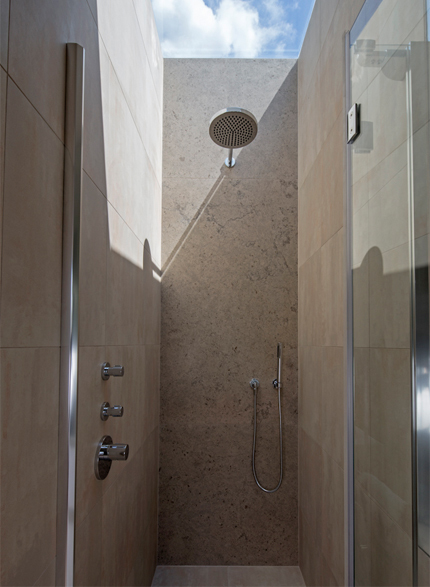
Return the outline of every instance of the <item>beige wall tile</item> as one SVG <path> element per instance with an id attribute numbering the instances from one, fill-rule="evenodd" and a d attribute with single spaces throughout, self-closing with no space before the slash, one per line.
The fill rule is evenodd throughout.
<path id="1" fill-rule="evenodd" d="M 370 256 L 374 257 L 378 257 L 378 253 L 377 249 L 372 249 L 364 258 L 360 266 L 353 269 L 353 296 L 354 302 L 353 311 L 354 329 L 353 333 L 354 339 L 354 347 L 368 347 L 370 344 L 370 322 L 369 291 L 369 268 Z"/>
<path id="2" fill-rule="evenodd" d="M 323 555 L 327 562 L 330 569 L 337 581 L 338 585 L 344 585 L 344 491 L 343 482 L 344 476 L 343 469 L 330 458 L 327 453 L 323 452 L 323 474 L 322 497 L 321 534 L 322 551 Z"/>
<path id="3" fill-rule="evenodd" d="M 118 81 L 116 71 L 110 66 L 109 96 L 104 105 L 109 113 L 105 118 L 104 123 L 107 185 L 107 199 L 124 220 L 143 245 L 146 238 L 149 242 L 154 259 L 159 265 L 160 259 L 161 237 L 160 233 L 161 213 L 161 185 L 152 167 L 149 159 L 126 100 Z M 111 243 L 115 244 L 111 235 Z"/>
<path id="4" fill-rule="evenodd" d="M 7 71 L 8 65 L 8 46 L 9 20 L 10 0 L 1 0 L 0 8 L 1 20 L 1 44 L 0 63 L 3 68 Z"/>
<path id="5" fill-rule="evenodd" d="M 317 442 L 321 443 L 322 428 L 322 367 L 321 358 L 323 349 L 320 347 L 304 346 L 299 348 L 299 426 L 311 437 Z"/>
<path id="6" fill-rule="evenodd" d="M 300 52 L 299 81 L 299 94 L 301 100 L 311 85 L 314 79 L 314 75 L 320 54 L 322 44 L 321 33 L 321 14 L 322 2 L 317 1 L 314 6 L 313 11 L 302 47 Z"/>
<path id="7" fill-rule="evenodd" d="M 312 86 L 307 93 L 302 92 L 299 87 L 298 98 L 299 96 L 298 122 L 300 130 L 298 141 L 299 146 L 298 159 L 298 183 L 301 187 L 321 150 L 322 142 L 322 129 L 319 123 L 321 119 L 321 107 L 320 103 L 315 101 L 315 96 L 321 94 L 321 75 L 320 68 L 317 68 L 314 74 L 314 78 L 312 82 Z M 299 68 L 304 66 L 300 61 Z"/>
<path id="8" fill-rule="evenodd" d="M 34 587 L 54 587 L 56 578 L 55 573 L 56 575 L 56 559 L 54 559 L 49 565 L 39 578 L 34 585 Z"/>
<path id="9" fill-rule="evenodd" d="M 56 539 L 57 450 L 58 428 L 58 396 L 60 352 L 58 348 L 41 349 L 3 349 L 2 354 L 2 491 L 2 584 L 7 585 L 33 585 L 55 557 Z"/>
<path id="10" fill-rule="evenodd" d="M 430 582 L 430 558 L 424 551 L 419 548 L 418 551 L 418 583 L 419 587 L 426 587 Z"/>
<path id="11" fill-rule="evenodd" d="M 366 587 L 372 584 L 372 579 L 371 572 L 373 555 L 372 550 L 371 519 L 371 499 L 365 490 L 358 484 L 355 489 L 355 497 L 354 501 L 355 513 L 355 577 L 356 585 L 360 587 Z"/>
<path id="12" fill-rule="evenodd" d="M 6 108 L 7 86 L 7 75 L 3 69 L 0 69 L 0 75 L 1 77 L 0 82 L 1 86 L 0 107 L 1 131 L 0 142 L 0 175 L 1 173 L 0 182 L 0 272 L 1 270 L 2 235 L 3 217 L 3 199 L 4 177 L 4 164 L 5 142 L 6 118 Z"/>
<path id="13" fill-rule="evenodd" d="M 321 587 L 321 544 L 320 537 L 314 534 L 301 511 L 299 510 L 300 527 L 299 540 L 299 561 L 300 567 L 305 583 L 309 587 Z"/>
<path id="14" fill-rule="evenodd" d="M 154 86 L 156 89 L 159 102 L 162 105 L 163 87 L 163 79 L 164 61 L 162 56 L 162 52 L 157 30 L 151 2 L 150 0 L 133 0 L 134 5 L 136 12 L 139 25 L 141 29 L 147 57 L 151 70 Z"/>
<path id="15" fill-rule="evenodd" d="M 7 346 L 55 346 L 60 344 L 61 281 L 62 249 L 63 165 L 63 145 L 11 80 L 8 82 L 8 99 L 7 126 L 9 130 L 6 140 L 4 203 L 3 243 L 2 332 L 2 345 Z"/>
<path id="16" fill-rule="evenodd" d="M 370 337 L 370 346 L 377 347 L 410 348 L 410 305 L 411 301 L 410 286 L 410 259 L 409 244 L 407 243 L 381 254 L 378 248 L 373 247 L 369 253 L 369 299 Z"/>
<path id="17" fill-rule="evenodd" d="M 150 249 L 148 243 L 145 243 L 144 252 L 143 281 L 143 343 L 147 345 L 160 345 L 161 313 L 161 282 L 160 269 L 155 263 L 152 258 Z"/>
<path id="18" fill-rule="evenodd" d="M 345 150 L 344 141 L 344 120 L 342 115 L 340 115 L 333 126 L 321 152 L 321 185 L 320 189 L 321 223 L 321 243 L 324 243 L 342 228 L 343 224 L 344 168 L 344 154 Z"/>
<path id="19" fill-rule="evenodd" d="M 79 351 L 78 402 L 77 470 L 76 501 L 76 523 L 78 528 L 91 511 L 101 500 L 103 484 L 96 479 L 94 472 L 94 461 L 97 445 L 103 435 L 109 434 L 109 422 L 102 422 L 100 418 L 100 409 L 103 401 L 109 401 L 114 405 L 108 392 L 110 382 L 106 382 L 101 379 L 101 365 L 107 361 L 105 347 L 81 347 Z M 76 542 L 76 552 L 80 551 L 82 547 L 80 542 Z"/>
<path id="20" fill-rule="evenodd" d="M 370 360 L 371 467 L 370 488 L 371 495 L 391 518 L 399 524 L 407 534 L 411 534 L 411 485 L 410 384 L 410 354 L 408 349 L 370 349 Z"/>
<path id="21" fill-rule="evenodd" d="M 370 361 L 368 348 L 360 348 L 354 347 L 354 421 L 355 425 L 354 434 L 354 450 L 355 472 L 356 482 L 368 491 L 370 478 L 370 441 L 371 437 L 370 420 L 370 391 L 369 387 L 370 377 Z"/>
<path id="22" fill-rule="evenodd" d="M 323 452 L 320 445 L 315 442 L 308 434 L 299 428 L 299 506 L 306 522 L 309 526 L 309 530 L 314 538 L 318 543 L 320 548 L 321 527 L 322 501 L 323 493 L 321 489 L 323 482 Z"/>
<path id="23" fill-rule="evenodd" d="M 377 503 L 371 500 L 371 545 L 372 553 L 371 584 L 385 584 L 394 586 L 402 586 L 412 584 L 412 542 L 410 537 L 394 522 L 392 518 L 383 511 Z"/>
<path id="24" fill-rule="evenodd" d="M 80 345 L 84 346 L 91 345 L 104 345 L 105 339 L 107 272 L 108 236 L 107 200 L 85 172 L 83 178 L 82 207 L 81 241 L 80 274 L 80 291 L 79 308 L 80 314 L 79 335 Z"/>
<path id="25" fill-rule="evenodd" d="M 322 230 L 323 202 L 324 194 L 322 186 L 323 171 L 322 167 L 323 163 L 323 157 L 321 154 L 316 160 L 304 182 L 300 189 L 299 201 L 299 210 L 298 251 L 298 262 L 300 268 L 322 245 Z"/>
<path id="26" fill-rule="evenodd" d="M 409 207 L 408 196 L 408 178 L 407 169 L 405 165 L 396 176 L 369 201 L 369 247 L 377 247 L 383 252 L 387 251 L 408 242 L 409 236 L 409 228 L 408 211 Z"/>
<path id="27" fill-rule="evenodd" d="M 299 268 L 298 285 L 298 296 L 299 346 L 318 346 L 322 344 L 323 337 L 322 328 L 322 313 L 321 278 L 321 248 L 305 263 Z"/>
<path id="28" fill-rule="evenodd" d="M 321 127 L 322 133 L 322 141 L 324 142 L 328 136 L 334 124 L 343 111 L 344 103 L 344 65 L 345 59 L 344 55 L 345 49 L 343 37 L 344 32 L 349 29 L 349 2 L 341 1 L 338 4 L 326 39 L 321 38 L 322 49 L 318 66 L 321 81 L 319 98 L 318 96 L 320 120 L 324 119 L 324 123 Z M 322 5 L 321 10 L 325 10 L 325 0 L 321 3 Z"/>
<path id="29" fill-rule="evenodd" d="M 322 338 L 323 344 L 329 346 L 342 346 L 344 339 L 344 314 L 342 310 L 344 303 L 344 232 L 341 228 L 321 249 L 321 280 L 320 284 L 321 306 L 321 316 Z"/>
<path id="30" fill-rule="evenodd" d="M 143 245 L 112 206 L 109 203 L 108 210 L 110 245 L 107 261 L 107 282 L 109 286 L 107 293 L 107 309 L 105 330 L 106 334 L 106 344 L 110 345 L 129 344 L 141 344 L 143 340 L 143 274 L 142 270 L 143 260 Z"/>
<path id="31" fill-rule="evenodd" d="M 343 421 L 344 413 L 344 351 L 342 347 L 321 347 L 321 445 L 325 452 L 336 462 L 339 467 L 343 468 L 344 456 L 344 425 Z"/>
<path id="32" fill-rule="evenodd" d="M 75 541 L 76 546 L 75 549 L 74 583 L 77 587 L 86 586 L 90 587 L 101 586 L 102 556 L 102 542 L 103 538 L 102 531 L 102 502 L 100 498 L 94 505 L 88 514 L 76 528 Z"/>
<path id="33" fill-rule="evenodd" d="M 10 13 L 9 48 L 9 73 L 16 83 L 61 140 L 64 136 L 64 118 L 66 47 L 66 42 L 77 42 L 87 48 L 87 60 L 93 58 L 98 59 L 98 55 L 89 50 L 89 37 L 98 35 L 87 2 L 52 3 L 47 0 L 42 0 L 36 4 L 22 0 L 12 2 Z"/>

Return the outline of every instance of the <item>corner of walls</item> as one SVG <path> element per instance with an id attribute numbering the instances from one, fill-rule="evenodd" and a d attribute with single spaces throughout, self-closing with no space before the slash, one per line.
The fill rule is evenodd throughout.
<path id="1" fill-rule="evenodd" d="M 364 0 L 317 0 L 299 58 L 299 155 L 298 171 L 299 181 L 299 415 L 299 515 L 300 519 L 299 556 L 301 570 L 307 585 L 345 585 L 344 552 L 344 367 L 345 305 L 344 286 L 344 125 L 344 33 L 351 28 Z"/>

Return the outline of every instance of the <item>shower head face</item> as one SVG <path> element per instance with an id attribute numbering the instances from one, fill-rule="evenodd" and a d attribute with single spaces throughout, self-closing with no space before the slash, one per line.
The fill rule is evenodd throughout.
<path id="1" fill-rule="evenodd" d="M 243 147 L 251 143 L 257 135 L 258 127 L 256 118 L 247 110 L 240 108 L 226 108 L 215 114 L 210 121 L 209 133 L 213 141 L 219 146 L 230 149 L 235 149 Z"/>

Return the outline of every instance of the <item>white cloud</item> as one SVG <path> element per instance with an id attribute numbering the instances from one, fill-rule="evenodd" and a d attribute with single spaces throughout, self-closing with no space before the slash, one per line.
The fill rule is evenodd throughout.
<path id="1" fill-rule="evenodd" d="M 259 12 L 250 0 L 220 0 L 218 4 L 212 3 L 213 9 L 202 0 L 153 0 L 153 6 L 162 41 L 163 55 L 167 57 L 232 57 L 257 58 L 268 45 L 273 44 L 275 48 L 281 48 L 286 37 L 294 38 L 295 30 L 291 24 L 280 21 L 284 13 L 280 0 L 263 0 L 262 6 L 265 10 L 268 17 L 266 25 L 262 25 Z"/>

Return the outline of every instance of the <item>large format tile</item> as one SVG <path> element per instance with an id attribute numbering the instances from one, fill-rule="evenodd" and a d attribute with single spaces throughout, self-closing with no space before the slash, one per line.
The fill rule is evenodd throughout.
<path id="1" fill-rule="evenodd" d="M 299 433 L 299 507 L 313 536 L 313 540 L 319 541 L 321 534 L 322 489 L 323 477 L 323 453 L 320 445 L 316 442 L 300 428 Z"/>
<path id="2" fill-rule="evenodd" d="M 371 466 L 370 489 L 371 495 L 391 518 L 397 522 L 407 534 L 411 533 L 410 509 L 411 505 L 411 463 L 410 412 L 410 353 L 408 349 L 370 349 L 370 396 L 371 434 Z"/>
<path id="3" fill-rule="evenodd" d="M 7 75 L 4 70 L 0 68 L 0 89 L 1 93 L 0 98 L 0 123 L 1 127 L 0 146 L 0 272 L 1 270 L 2 242 L 3 211 L 4 180 L 4 164 L 5 142 L 6 118 L 6 108 L 7 86 Z"/>
<path id="4" fill-rule="evenodd" d="M 409 244 L 407 243 L 381 254 L 377 248 L 372 248 L 369 254 L 369 292 L 368 296 L 369 304 L 370 346 L 375 347 L 410 348 L 410 305 L 411 301 L 410 282 L 410 259 Z"/>
<path id="5" fill-rule="evenodd" d="M 107 385 L 101 378 L 101 365 L 107 360 L 104 347 L 81 347 L 79 352 L 78 399 L 78 425 L 77 448 L 76 499 L 76 524 L 78 528 L 92 509 L 100 502 L 102 494 L 102 483 L 96 479 L 94 472 L 94 460 L 98 443 L 104 434 L 109 434 L 108 430 L 109 424 L 101 421 L 100 416 L 100 409 L 103 402 L 109 400 Z"/>
<path id="6" fill-rule="evenodd" d="M 116 72 L 110 64 L 109 83 L 109 91 L 103 95 L 104 109 L 107 113 L 104 119 L 107 195 L 108 201 L 127 224 L 142 244 L 148 239 L 151 248 L 152 254 L 156 262 L 160 263 L 161 233 L 161 185 L 160 180 L 152 166 L 126 99 L 118 80 Z M 111 244 L 115 244 L 111 237 Z"/>
<path id="7" fill-rule="evenodd" d="M 323 349 L 317 346 L 304 346 L 299 348 L 299 410 L 298 414 L 300 427 L 317 442 L 321 442 L 321 435 L 327 432 L 322 426 L 322 364 L 321 360 Z"/>
<path id="8" fill-rule="evenodd" d="M 228 585 L 232 587 L 267 587 L 271 586 L 284 587 L 299 587 L 305 585 L 299 567 L 273 566 L 260 567 L 252 566 L 247 567 L 241 566 L 235 567 L 228 567 Z"/>
<path id="9" fill-rule="evenodd" d="M 106 336 L 106 344 L 110 345 L 129 344 L 141 344 L 143 340 L 143 260 L 144 246 L 113 207 L 109 203 L 108 210 L 110 248 L 107 253 L 107 282 L 109 286 L 107 291 L 105 332 Z"/>
<path id="10" fill-rule="evenodd" d="M 343 469 L 327 454 L 323 451 L 323 474 L 321 520 L 321 537 L 322 553 L 326 561 L 331 572 L 336 579 L 338 585 L 343 585 L 344 577 L 344 485 L 343 481 L 344 477 Z"/>
<path id="11" fill-rule="evenodd" d="M 87 65 L 98 62 L 98 52 L 95 43 L 97 39 L 97 31 L 87 3 L 79 2 L 52 3 L 48 0 L 42 0 L 36 4 L 27 0 L 18 0 L 11 3 L 9 39 L 9 73 L 20 88 L 61 140 L 64 138 L 65 73 L 66 61 L 66 42 L 77 42 L 87 49 L 86 55 Z M 98 78 L 95 74 L 87 77 L 89 85 Z M 89 66 L 89 72 L 95 71 Z"/>
<path id="12" fill-rule="evenodd" d="M 339 466 L 343 468 L 344 454 L 344 351 L 342 347 L 322 347 L 321 352 L 321 401 L 320 405 L 321 433 L 321 443 L 322 447 L 325 451 Z"/>
<path id="13" fill-rule="evenodd" d="M 385 511 L 381 509 L 377 503 L 371 500 L 371 508 L 370 512 L 371 520 L 371 546 L 372 552 L 371 585 L 378 585 L 403 586 L 412 584 L 412 541 L 410 536 L 401 529 Z"/>
<path id="14" fill-rule="evenodd" d="M 227 587 L 229 584 L 229 568 L 225 566 L 158 566 L 155 573 L 152 585 L 155 587 L 179 586 L 196 587 L 208 587 L 216 585 L 220 587 Z"/>
<path id="15" fill-rule="evenodd" d="M 1 307 L 2 311 L 2 346 L 57 346 L 60 342 L 62 252 L 63 178 L 63 145 L 13 82 L 8 80 L 8 99 L 7 126 L 4 197 L 3 248 L 3 281 Z"/>
<path id="16" fill-rule="evenodd" d="M 3 68 L 7 71 L 8 63 L 8 52 L 9 30 L 9 20 L 10 0 L 1 0 L 0 6 L 1 22 L 1 44 L 0 63 Z"/>
<path id="17" fill-rule="evenodd" d="M 344 265 L 344 230 L 340 229 L 321 249 L 321 281 L 320 285 L 321 305 L 322 339 L 323 343 L 328 346 L 342 346 L 344 339 L 344 321 L 345 319 L 343 310 L 345 282 L 344 274 L 345 270 Z"/>
<path id="18" fill-rule="evenodd" d="M 58 397 L 60 352 L 58 348 L 41 349 L 3 349 L 2 354 L 2 551 L 2 585 L 33 585 L 55 557 L 56 545 L 57 459 L 58 427 Z M 22 446 L 28 447 L 23 451 Z"/>
<path id="19" fill-rule="evenodd" d="M 161 314 L 161 283 L 160 268 L 153 260 L 148 242 L 144 245 L 143 274 L 143 343 L 147 345 L 160 345 Z"/>
<path id="20" fill-rule="evenodd" d="M 107 270 L 108 232 L 107 203 L 106 199 L 85 172 L 83 178 L 81 240 L 80 271 L 80 290 L 79 309 L 80 317 L 79 340 L 81 346 L 94 345 L 104 345 L 105 339 Z"/>

